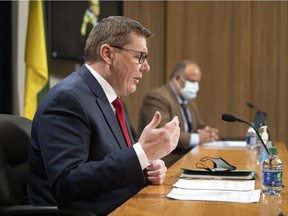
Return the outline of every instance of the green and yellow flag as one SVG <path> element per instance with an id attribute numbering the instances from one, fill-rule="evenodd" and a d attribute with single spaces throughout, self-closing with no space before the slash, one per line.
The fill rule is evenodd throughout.
<path id="1" fill-rule="evenodd" d="M 48 65 L 46 43 L 46 30 L 44 3 L 40 0 L 35 1 L 30 1 L 29 10 L 28 26 L 27 30 L 26 49 L 25 57 L 26 65 L 26 74 L 25 91 L 24 112 L 24 116 L 32 120 L 33 118 L 39 103 L 49 88 L 49 80 Z"/>

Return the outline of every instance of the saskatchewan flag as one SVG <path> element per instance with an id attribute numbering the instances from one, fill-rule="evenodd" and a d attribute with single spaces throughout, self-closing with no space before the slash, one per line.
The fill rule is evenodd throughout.
<path id="1" fill-rule="evenodd" d="M 26 66 L 25 96 L 24 105 L 24 116 L 32 120 L 36 111 L 38 105 L 41 101 L 45 94 L 49 88 L 49 82 L 48 65 L 46 43 L 46 29 L 44 4 L 43 0 L 29 1 L 29 12 L 27 33 L 25 58 Z"/>

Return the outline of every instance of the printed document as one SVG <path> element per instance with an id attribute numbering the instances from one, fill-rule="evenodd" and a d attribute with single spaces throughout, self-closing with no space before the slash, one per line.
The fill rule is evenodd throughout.
<path id="1" fill-rule="evenodd" d="M 219 190 L 242 191 L 253 190 L 255 189 L 255 180 L 245 181 L 231 181 L 203 180 L 193 180 L 179 179 L 173 186 L 178 188 L 187 189 L 200 189 Z"/>
<path id="2" fill-rule="evenodd" d="M 215 141 L 213 142 L 205 143 L 201 146 L 206 147 L 223 148 L 247 148 L 247 145 L 245 141 Z"/>
<path id="3" fill-rule="evenodd" d="M 246 203 L 259 202 L 260 196 L 260 190 L 244 191 L 240 191 L 208 190 L 192 190 L 177 188 L 173 188 L 167 196 L 168 197 L 173 199 L 182 200 L 214 201 L 231 202 L 237 202 Z"/>
<path id="4" fill-rule="evenodd" d="M 260 190 L 255 190 L 255 180 L 247 181 L 230 181 L 208 180 L 192 180 L 180 179 L 173 185 L 174 187 L 167 196 L 168 197 L 173 199 L 184 200 L 191 200 L 212 201 L 235 202 L 251 203 L 252 202 L 259 202 L 260 198 Z"/>

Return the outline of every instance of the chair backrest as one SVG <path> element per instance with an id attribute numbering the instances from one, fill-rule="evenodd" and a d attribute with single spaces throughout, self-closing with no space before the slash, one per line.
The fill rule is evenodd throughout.
<path id="1" fill-rule="evenodd" d="M 27 193 L 26 186 L 27 188 L 28 165 L 27 158 L 28 160 L 28 151 L 30 143 L 31 124 L 32 122 L 28 119 L 19 116 L 6 114 L 0 114 L 0 205 L 28 204 L 27 197 Z"/>

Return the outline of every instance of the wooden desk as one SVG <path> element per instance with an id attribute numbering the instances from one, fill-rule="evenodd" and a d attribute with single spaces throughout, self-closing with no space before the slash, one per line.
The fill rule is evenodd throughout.
<path id="1" fill-rule="evenodd" d="M 261 194 L 259 203 L 239 203 L 196 201 L 189 201 L 173 200 L 166 197 L 173 187 L 172 185 L 178 180 L 181 173 L 180 168 L 184 167 L 187 168 L 195 169 L 195 165 L 203 156 L 221 157 L 230 163 L 234 165 L 239 169 L 256 170 L 259 176 L 256 180 L 255 189 L 261 189 L 262 176 L 261 175 L 261 166 L 258 161 L 258 150 L 241 149 L 241 150 L 222 149 L 199 147 L 194 148 L 172 166 L 168 169 L 165 181 L 162 186 L 155 186 L 149 185 L 110 214 L 111 216 L 130 215 L 139 215 L 143 216 L 158 215 L 172 216 L 179 215 L 179 216 L 188 215 L 206 216 L 213 215 L 230 215 L 234 216 L 261 215 L 266 216 L 288 215 L 288 181 L 287 177 L 288 169 L 288 150 L 283 142 L 279 142 L 274 144 L 278 149 L 279 155 L 283 163 L 283 183 L 286 187 L 283 188 L 281 196 L 265 196 Z"/>

